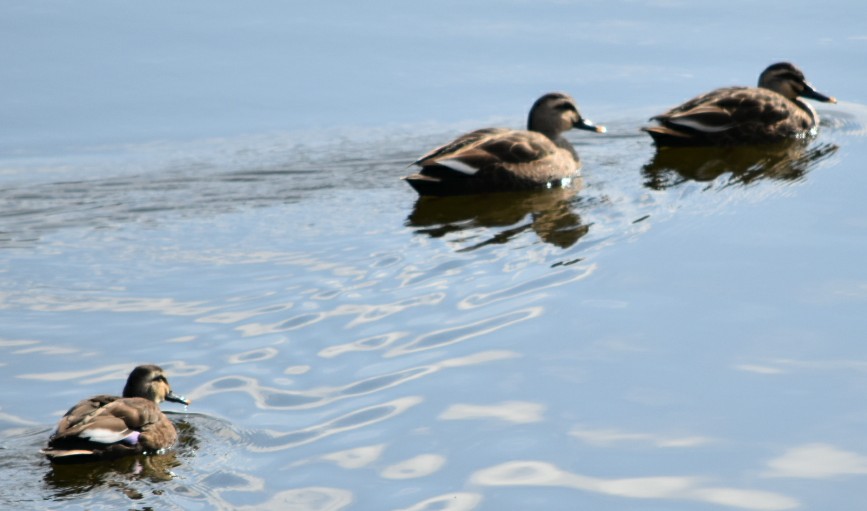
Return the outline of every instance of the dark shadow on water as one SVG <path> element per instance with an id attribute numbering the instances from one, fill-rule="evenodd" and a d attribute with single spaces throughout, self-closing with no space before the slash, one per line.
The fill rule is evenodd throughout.
<path id="1" fill-rule="evenodd" d="M 140 490 L 126 484 L 132 481 L 144 480 L 153 483 L 161 483 L 171 481 L 174 477 L 173 470 L 185 463 L 184 458 L 190 457 L 198 447 L 196 436 L 196 427 L 187 420 L 173 420 L 180 436 L 175 447 L 163 454 L 127 456 L 119 459 L 79 463 L 50 463 L 46 474 L 43 479 L 47 490 L 54 498 L 61 498 L 88 492 L 96 488 L 102 487 L 118 489 L 135 501 L 141 498 Z"/>
<path id="2" fill-rule="evenodd" d="M 150 455 L 130 456 L 110 461 L 68 464 L 51 464 L 44 480 L 48 489 L 54 498 L 61 498 L 88 492 L 99 487 L 120 488 L 130 499 L 139 499 L 143 497 L 135 489 L 125 486 L 126 481 L 143 479 L 156 483 L 170 481 L 173 477 L 172 470 L 182 464 L 177 458 L 177 453 L 172 451 L 161 455 Z"/>
<path id="3" fill-rule="evenodd" d="M 820 162 L 836 153 L 838 146 L 826 143 L 809 146 L 798 140 L 784 144 L 736 147 L 659 148 L 650 162 L 643 167 L 644 186 L 656 190 L 662 190 L 675 187 L 689 181 L 710 182 L 728 174 L 722 186 L 747 185 L 762 179 L 770 179 L 784 181 L 796 181 L 801 179 Z"/>
<path id="4" fill-rule="evenodd" d="M 436 238 L 481 227 L 489 228 L 495 231 L 490 236 L 460 250 L 469 251 L 493 244 L 505 244 L 525 231 L 532 230 L 542 241 L 563 248 L 573 245 L 588 232 L 589 226 L 582 223 L 580 216 L 574 210 L 574 201 L 580 187 L 545 190 L 495 193 L 480 195 L 445 197 L 420 197 L 415 204 L 413 210 L 407 219 L 407 225 L 416 228 L 416 232 Z"/>

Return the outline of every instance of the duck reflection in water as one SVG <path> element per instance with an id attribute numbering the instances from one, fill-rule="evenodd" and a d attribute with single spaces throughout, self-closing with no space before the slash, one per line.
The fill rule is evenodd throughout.
<path id="1" fill-rule="evenodd" d="M 174 478 L 173 470 L 183 464 L 183 460 L 197 449 L 196 430 L 194 425 L 184 419 L 173 421 L 179 436 L 175 448 L 163 454 L 149 455 L 136 455 L 121 457 L 117 459 L 65 464 L 51 463 L 43 481 L 56 498 L 85 493 L 100 487 L 118 488 L 133 499 L 141 498 L 136 489 L 129 483 L 138 480 L 145 480 L 153 483 L 168 482 Z"/>
<path id="2" fill-rule="evenodd" d="M 492 194 L 433 197 L 423 196 L 418 199 L 412 212 L 407 219 L 407 225 L 417 228 L 416 232 L 426 234 L 432 237 L 440 237 L 453 233 L 465 232 L 468 239 L 474 239 L 475 233 L 470 233 L 474 228 L 502 228 L 484 239 L 461 250 L 470 251 L 492 244 L 506 244 L 524 232 L 531 230 L 544 242 L 563 248 L 573 245 L 588 232 L 589 226 L 583 224 L 579 215 L 574 211 L 575 199 L 581 184 L 580 178 L 571 187 L 528 191 L 503 192 Z"/>
<path id="3" fill-rule="evenodd" d="M 822 161 L 832 156 L 838 150 L 838 146 L 826 143 L 809 145 L 800 139 L 775 144 L 751 146 L 659 148 L 649 163 L 643 167 L 644 185 L 650 189 L 661 190 L 677 186 L 689 181 L 704 182 L 713 182 L 725 174 L 730 174 L 723 182 L 721 186 L 747 185 L 761 179 L 770 179 L 784 181 L 798 181 Z"/>

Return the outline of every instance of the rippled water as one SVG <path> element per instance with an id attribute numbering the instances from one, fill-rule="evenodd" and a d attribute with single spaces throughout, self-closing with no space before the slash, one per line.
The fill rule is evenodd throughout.
<path id="1" fill-rule="evenodd" d="M 711 7 L 672 3 L 546 3 L 540 20 L 561 28 L 558 11 L 580 29 L 557 36 L 560 43 L 589 45 L 605 55 L 586 57 L 599 75 L 578 84 L 547 59 L 531 60 L 522 46 L 543 28 L 524 16 L 535 4 L 515 2 L 492 15 L 473 3 L 444 48 L 487 39 L 477 56 L 453 64 L 437 59 L 434 42 L 455 7 L 444 1 L 423 13 L 437 21 L 414 32 L 404 24 L 412 12 L 395 9 L 392 20 L 351 10 L 326 25 L 326 7 L 303 7 L 300 15 L 267 3 L 267 11 L 218 12 L 198 29 L 206 41 L 224 41 L 226 25 L 262 35 L 225 58 L 239 63 L 258 49 L 276 60 L 279 48 L 267 37 L 324 41 L 342 31 L 382 50 L 380 70 L 353 68 L 357 81 L 318 90 L 311 75 L 292 83 L 301 117 L 274 133 L 265 113 L 216 116 L 216 127 L 189 120 L 158 141 L 141 134 L 161 124 L 144 114 L 143 125 L 116 132 L 82 119 L 60 145 L 38 134 L 38 117 L 4 142 L 0 169 L 0 505 L 24 509 L 450 509 L 850 509 L 860 498 L 867 468 L 865 327 L 867 211 L 864 207 L 867 101 L 861 92 L 866 73 L 839 65 L 844 56 L 863 55 L 865 37 L 840 13 L 839 27 L 821 17 L 797 17 L 806 7 L 790 6 L 797 23 L 817 22 L 816 34 L 790 51 L 817 87 L 842 99 L 839 105 L 822 105 L 823 130 L 807 147 L 656 153 L 638 127 L 663 107 L 731 79 L 748 83 L 774 56 L 759 55 L 755 64 L 725 60 L 714 78 L 681 73 L 712 67 L 695 48 L 678 49 L 676 31 L 716 13 Z M 587 116 L 609 127 L 609 135 L 569 134 L 584 162 L 583 188 L 482 197 L 421 200 L 399 178 L 413 158 L 462 131 L 492 122 L 518 126 L 534 96 L 551 88 L 573 90 Z M 60 414 L 83 396 L 120 390 L 131 366 L 160 363 L 192 406 L 164 405 L 182 436 L 170 453 L 101 464 L 52 466 L 39 453 Z M 400 47 L 382 46 L 383 26 L 420 45 L 425 62 L 454 72 L 438 85 L 427 82 L 416 114 L 406 114 L 400 93 L 391 111 L 378 85 L 401 75 L 399 64 L 416 58 Z M 497 44 L 553 77 L 518 71 L 480 105 L 470 99 L 490 85 L 487 72 L 503 66 Z M 102 104 L 96 93 L 82 91 L 82 104 L 53 95 L 53 102 L 108 115 L 111 105 L 128 105 L 130 116 L 147 109 L 120 90 Z M 171 20 L 167 30 L 177 38 L 131 54 L 157 68 L 178 71 L 167 50 L 184 38 Z M 343 87 L 352 98 L 371 93 L 370 102 L 345 111 L 354 127 L 339 126 L 335 112 L 321 105 Z M 186 119 L 229 92 L 215 86 L 172 115 Z M 9 115 L 46 109 L 22 89 L 17 109 L 0 101 Z M 735 51 L 764 44 L 777 49 L 786 43 L 752 34 L 732 43 Z M 6 7 L 19 20 L 82 15 Z M 143 103 L 160 105 L 172 89 L 143 85 Z M 203 45 L 195 55 L 216 67 L 215 50 Z M 489 22 L 479 35 L 464 32 L 472 20 Z M 711 22 L 706 33 L 720 39 L 726 26 Z M 270 84 L 262 101 L 286 92 Z M 646 71 L 650 64 L 683 81 Z M 305 71 L 331 74 L 304 60 Z M 256 83 L 238 86 L 255 98 Z M 79 69 L 72 83 L 90 83 Z M 332 58 L 354 60 L 358 49 Z"/>

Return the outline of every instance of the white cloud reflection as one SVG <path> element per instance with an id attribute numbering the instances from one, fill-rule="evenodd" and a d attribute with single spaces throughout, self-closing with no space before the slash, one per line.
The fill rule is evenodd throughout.
<path id="1" fill-rule="evenodd" d="M 613 429 L 593 429 L 583 428 L 579 426 L 572 429 L 569 434 L 589 444 L 601 446 L 624 442 L 641 442 L 648 443 L 654 446 L 664 448 L 683 448 L 700 446 L 715 441 L 711 438 L 699 436 L 669 437 L 648 433 L 625 432 Z"/>
<path id="2" fill-rule="evenodd" d="M 867 457 L 826 444 L 820 443 L 814 443 L 795 447 L 788 450 L 783 455 L 768 462 L 768 469 L 763 475 L 770 477 L 825 479 L 844 475 L 867 474 Z"/>
<path id="3" fill-rule="evenodd" d="M 349 469 L 353 469 L 362 468 L 377 460 L 381 455 L 385 448 L 385 444 L 377 444 L 379 445 L 365 446 L 327 454 L 322 456 L 322 460 L 332 461 L 342 468 Z"/>
<path id="4" fill-rule="evenodd" d="M 391 349 L 383 355 L 386 357 L 395 357 L 435 349 L 439 349 L 492 333 L 525 321 L 540 317 L 543 311 L 543 307 L 529 307 L 521 310 L 513 311 L 490 317 L 471 323 L 454 326 L 426 333 L 409 342 Z"/>
<path id="5" fill-rule="evenodd" d="M 456 493 L 450 493 L 430 498 L 422 501 L 410 507 L 395 511 L 469 511 L 477 507 L 484 497 L 477 493 L 461 492 Z"/>
<path id="6" fill-rule="evenodd" d="M 348 343 L 330 346 L 323 349 L 318 353 L 320 357 L 327 358 L 332 358 L 350 352 L 359 352 L 377 350 L 382 349 L 393 344 L 408 334 L 404 332 L 393 332 L 360 339 Z"/>
<path id="7" fill-rule="evenodd" d="M 436 472 L 445 464 L 446 458 L 440 455 L 434 454 L 423 454 L 386 467 L 380 474 L 383 478 L 390 479 L 409 479 L 427 476 Z"/>
<path id="8" fill-rule="evenodd" d="M 206 306 L 204 301 L 181 301 L 168 297 L 158 297 L 154 298 L 77 295 L 73 296 L 31 293 L 16 295 L 9 293 L 0 293 L 0 309 L 7 309 L 20 308 L 26 310 L 46 312 L 105 312 L 128 313 L 156 313 L 172 316 L 192 316 L 206 314 L 214 311 L 216 307 Z"/>
<path id="9" fill-rule="evenodd" d="M 629 498 L 644 499 L 664 499 L 697 501 L 745 509 L 764 511 L 775 511 L 795 508 L 800 505 L 797 500 L 782 494 L 764 491 L 722 487 L 704 486 L 704 480 L 698 477 L 678 476 L 644 477 L 611 479 L 588 476 L 567 472 L 550 463 L 528 460 L 507 462 L 478 471 L 471 476 L 471 483 L 486 486 L 536 486 L 559 487 Z"/>
<path id="10" fill-rule="evenodd" d="M 341 304 L 330 310 L 314 312 L 300 312 L 294 316 L 274 322 L 268 323 L 253 322 L 239 325 L 235 328 L 245 337 L 255 336 L 299 330 L 321 322 L 327 320 L 343 316 L 348 317 L 345 328 L 353 328 L 363 324 L 378 321 L 407 310 L 418 307 L 425 307 L 439 304 L 446 297 L 445 293 L 436 292 L 391 303 L 379 304 Z"/>
<path id="11" fill-rule="evenodd" d="M 769 375 L 790 373 L 798 371 L 803 372 L 811 371 L 832 372 L 850 371 L 859 372 L 867 372 L 867 360 L 850 359 L 802 360 L 786 358 L 767 360 L 761 363 L 745 363 L 732 366 L 736 370 Z"/>
<path id="12" fill-rule="evenodd" d="M 458 305 L 458 309 L 466 310 L 489 305 L 496 302 L 507 300 L 514 300 L 518 297 L 533 295 L 538 295 L 548 289 L 564 285 L 585 279 L 594 273 L 597 268 L 596 263 L 583 267 L 575 266 L 548 274 L 541 278 L 535 279 L 492 292 L 471 294 L 462 300 Z"/>
<path id="13" fill-rule="evenodd" d="M 0 411 L 0 424 L 7 424 L 27 426 L 35 426 L 40 424 L 37 422 L 33 421 L 20 417 Z M 10 434 L 10 430 L 6 429 L 6 430 L 1 432 L 4 434 Z M 1 406 L 0 410 L 2 410 Z"/>
<path id="14" fill-rule="evenodd" d="M 129 374 L 136 364 L 132 363 L 125 364 L 112 364 L 92 369 L 84 370 L 61 371 L 46 373 L 33 373 L 17 375 L 18 378 L 44 381 L 73 381 L 77 384 L 89 384 L 115 380 L 121 382 L 125 381 Z M 156 361 L 170 376 L 177 377 L 197 375 L 203 373 L 208 367 L 201 365 L 189 365 L 180 361 Z M 117 386 L 122 387 L 122 382 Z"/>
<path id="15" fill-rule="evenodd" d="M 338 511 L 346 508 L 353 502 L 353 495 L 350 491 L 338 488 L 322 487 L 307 487 L 282 491 L 273 495 L 268 501 L 250 506 L 242 506 L 237 509 L 247 510 L 266 511 L 272 510 L 279 511 Z"/>
<path id="16" fill-rule="evenodd" d="M 515 358 L 521 355 L 515 352 L 502 350 L 490 350 L 455 358 L 444 360 L 434 364 L 413 367 L 390 373 L 382 374 L 336 386 L 296 390 L 263 385 L 256 379 L 248 376 L 236 375 L 223 376 L 207 382 L 188 392 L 187 396 L 196 401 L 211 395 L 233 392 L 247 393 L 253 400 L 257 408 L 267 410 L 307 409 L 325 406 L 335 401 L 380 392 L 435 373 L 446 369 L 463 367 Z M 32 377 L 39 375 L 28 375 Z"/>
<path id="17" fill-rule="evenodd" d="M 251 452 L 271 452 L 288 449 L 316 442 L 331 436 L 349 431 L 361 429 L 387 421 L 406 412 L 406 411 L 422 402 L 423 398 L 416 395 L 392 400 L 391 401 L 354 410 L 337 417 L 318 424 L 297 430 L 283 431 L 264 430 L 260 436 L 253 439 L 248 448 Z"/>
<path id="18" fill-rule="evenodd" d="M 777 374 L 781 374 L 785 372 L 782 368 L 774 367 L 768 365 L 750 364 L 740 364 L 735 366 L 734 365 L 734 369 L 745 372 L 749 372 L 757 374 L 763 374 L 768 375 Z"/>
<path id="19" fill-rule="evenodd" d="M 518 401 L 507 401 L 497 404 L 490 405 L 454 404 L 447 409 L 437 418 L 444 420 L 495 419 L 518 424 L 539 422 L 543 420 L 544 405 L 537 403 Z"/>

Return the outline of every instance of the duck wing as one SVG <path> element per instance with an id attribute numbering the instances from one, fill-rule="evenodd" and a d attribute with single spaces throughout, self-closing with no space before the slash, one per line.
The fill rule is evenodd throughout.
<path id="1" fill-rule="evenodd" d="M 82 401 L 70 409 L 60 421 L 56 430 L 49 440 L 45 454 L 54 459 L 72 456 L 111 457 L 166 448 L 173 444 L 177 436 L 176 430 L 154 402 L 143 398 L 120 398 L 113 396 L 98 396 Z"/>
<path id="2" fill-rule="evenodd" d="M 528 165 L 545 159 L 558 151 L 558 147 L 544 135 L 535 132 L 503 129 L 488 129 L 473 132 L 463 136 L 451 143 L 434 150 L 418 160 L 415 164 L 423 168 L 422 174 L 428 174 L 428 170 L 439 173 L 459 173 L 468 176 L 489 172 L 493 169 L 508 170 L 517 165 Z M 439 171 L 432 170 L 435 166 Z"/>
<path id="3" fill-rule="evenodd" d="M 488 154 L 490 158 L 506 163 L 519 164 L 525 164 L 544 159 L 557 152 L 558 148 L 549 138 L 539 133 L 528 131 L 508 131 L 495 137 L 491 137 L 479 144 L 478 149 Z"/>
<path id="4" fill-rule="evenodd" d="M 414 163 L 422 168 L 416 173 L 403 178 L 422 195 L 439 195 L 473 193 L 509 189 L 522 189 L 542 186 L 556 180 L 561 180 L 576 174 L 579 164 L 573 149 L 564 139 L 561 146 L 539 132 L 496 128 L 489 128 L 469 133 L 428 153 Z"/>
<path id="5" fill-rule="evenodd" d="M 459 155 L 463 152 L 468 151 L 482 143 L 494 138 L 498 135 L 509 132 L 511 130 L 500 128 L 485 128 L 470 132 L 460 136 L 452 141 L 430 151 L 412 163 L 421 166 L 438 160 L 445 159 Z"/>
<path id="6" fill-rule="evenodd" d="M 667 145 L 686 145 L 690 143 L 732 143 L 788 137 L 800 130 L 808 129 L 808 119 L 795 104 L 776 92 L 761 88 L 732 87 L 715 90 L 691 100 L 662 114 L 652 117 L 661 125 L 644 128 L 654 139 Z"/>

